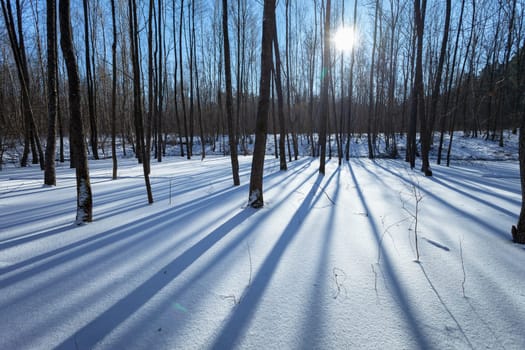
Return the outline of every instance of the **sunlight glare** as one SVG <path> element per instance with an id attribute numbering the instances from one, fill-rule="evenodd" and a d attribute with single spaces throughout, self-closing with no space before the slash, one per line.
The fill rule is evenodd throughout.
<path id="1" fill-rule="evenodd" d="M 339 27 L 336 31 L 333 37 L 333 40 L 336 48 L 341 51 L 350 51 L 356 45 L 357 41 L 357 32 L 353 28 L 349 27 Z"/>

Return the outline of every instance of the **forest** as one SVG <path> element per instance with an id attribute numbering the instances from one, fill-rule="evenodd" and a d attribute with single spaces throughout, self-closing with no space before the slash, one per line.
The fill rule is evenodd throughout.
<path id="1" fill-rule="evenodd" d="M 297 159 L 300 139 L 309 143 L 312 157 L 320 157 L 322 173 L 326 155 L 348 160 L 352 134 L 367 138 L 368 157 L 404 157 L 414 169 L 417 156 L 421 158 L 421 171 L 432 176 L 428 154 L 432 147 L 437 148 L 437 164 L 450 163 L 454 131 L 504 144 L 503 130 L 518 131 L 524 117 L 524 1 L 463 0 L 459 1 L 332 1 L 328 0 L 264 2 L 243 0 L 229 1 L 118 1 L 61 1 L 57 9 L 56 1 L 2 1 L 2 47 L 0 76 L 1 160 L 18 161 L 23 168 L 30 160 L 46 172 L 45 183 L 53 186 L 53 163 L 69 159 L 73 167 L 76 159 L 114 157 L 114 174 L 117 166 L 117 145 L 124 156 L 131 151 L 143 166 L 147 185 L 150 161 L 162 161 L 167 145 L 177 146 L 180 157 L 206 157 L 206 147 L 231 156 L 234 184 L 239 184 L 236 173 L 237 153 L 248 154 L 249 144 L 270 134 L 274 135 L 282 170 L 286 170 L 286 158 Z M 396 138 L 406 136 L 405 154 L 398 151 Z M 255 144 L 254 165 L 265 154 Z M 200 144 L 198 155 L 193 147 Z"/>
<path id="2" fill-rule="evenodd" d="M 67 138 L 75 143 L 73 118 L 79 117 L 81 141 L 92 160 L 117 155 L 117 142 L 124 156 L 131 149 L 147 173 L 150 159 L 161 161 L 168 145 L 178 145 L 180 157 L 194 157 L 194 144 L 200 144 L 199 158 L 206 157 L 206 145 L 231 155 L 234 176 L 237 153 L 247 154 L 257 128 L 279 137 L 279 155 L 285 169 L 287 153 L 290 161 L 298 158 L 298 139 L 305 138 L 311 148 L 310 156 L 325 158 L 328 143 L 329 157 L 348 158 L 351 135 L 366 135 L 369 157 L 404 157 L 414 168 L 416 156 L 421 156 L 423 172 L 432 175 L 428 155 L 431 147 L 438 147 L 437 165 L 445 160 L 449 165 L 454 131 L 461 130 L 467 135 L 504 143 L 503 130 L 511 129 L 517 132 L 523 118 L 524 51 L 524 3 L 518 0 L 506 1 L 368 1 L 281 1 L 273 4 L 271 11 L 264 12 L 260 2 L 247 0 L 225 1 L 111 1 L 89 0 L 64 2 L 59 12 L 61 30 L 57 30 L 57 1 L 10 1 L 2 0 L 2 50 L 0 75 L 1 155 L 26 167 L 30 154 L 32 164 L 48 165 L 74 158 L 63 145 Z M 77 77 L 71 78 L 66 51 L 57 50 L 68 26 L 75 29 L 69 38 L 72 46 L 70 61 L 76 65 Z M 68 83 L 77 78 L 78 104 L 75 108 L 68 96 Z M 261 37 L 263 18 L 273 17 L 267 37 Z M 406 135 L 406 153 L 400 155 L 396 139 Z M 54 184 L 52 169 L 47 169 L 46 184 Z M 378 139 L 384 139 L 384 147 L 378 147 Z M 443 140 L 446 134 L 451 136 L 447 145 Z M 257 109 L 263 100 L 268 106 Z M 337 149 L 332 149 L 332 137 Z"/>
<path id="3" fill-rule="evenodd" d="M 525 0 L 0 0 L 0 349 L 525 349 L 525 160 Z"/>

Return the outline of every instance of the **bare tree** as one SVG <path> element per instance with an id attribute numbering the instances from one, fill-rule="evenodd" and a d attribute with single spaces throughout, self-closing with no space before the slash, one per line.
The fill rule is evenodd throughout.
<path id="1" fill-rule="evenodd" d="M 417 151 L 416 138 L 416 125 L 418 117 L 422 121 L 426 120 L 424 116 L 425 111 L 424 102 L 423 65 L 422 59 L 423 51 L 423 39 L 425 18 L 426 6 L 426 0 L 414 0 L 414 20 L 416 28 L 416 47 L 415 72 L 411 100 L 411 111 L 407 144 L 407 152 L 411 168 L 415 168 L 415 160 Z M 425 129 L 427 125 L 424 125 L 420 128 Z"/>
<path id="2" fill-rule="evenodd" d="M 372 121 L 374 118 L 375 111 L 374 94 L 374 80 L 375 60 L 377 44 L 377 34 L 379 15 L 380 4 L 379 0 L 376 0 L 375 8 L 374 25 L 374 30 L 372 48 L 372 55 L 370 67 L 370 72 L 369 85 L 368 87 L 369 91 L 367 129 L 368 156 L 372 160 L 374 157 L 374 152 L 372 138 Z"/>
<path id="3" fill-rule="evenodd" d="M 80 87 L 80 79 L 79 75 L 76 55 L 74 50 L 70 14 L 70 0 L 59 0 L 59 9 L 60 29 L 61 37 L 60 41 L 63 55 L 66 65 L 68 75 L 69 95 L 70 123 L 71 134 L 70 137 L 73 147 L 72 149 L 75 153 L 75 161 L 77 192 L 77 206 L 76 223 L 80 224 L 92 221 L 92 197 L 86 148 L 84 138 L 82 119 Z"/>
<path id="4" fill-rule="evenodd" d="M 180 80 L 180 89 L 181 105 L 183 116 L 184 132 L 185 138 L 187 159 L 191 159 L 192 153 L 192 147 L 189 136 L 188 127 L 185 96 L 184 89 L 184 70 L 183 61 L 182 38 L 183 28 L 184 20 L 183 22 L 184 6 L 184 0 L 181 0 L 180 7 L 179 30 L 179 58 Z"/>
<path id="5" fill-rule="evenodd" d="M 353 100 L 354 80 L 354 71 L 355 55 L 355 51 L 353 48 L 351 52 L 350 62 L 350 66 L 348 94 L 348 100 L 347 123 L 347 139 L 345 147 L 345 158 L 347 162 L 350 157 L 351 128 L 352 122 L 352 117 L 353 111 L 352 106 L 354 102 Z M 356 30 L 357 18 L 357 0 L 354 1 L 353 24 L 353 30 Z"/>
<path id="6" fill-rule="evenodd" d="M 115 11 L 115 0 L 111 0 L 111 8 L 113 40 L 112 47 L 112 77 L 111 120 L 111 138 L 112 160 L 112 179 L 117 179 L 117 173 L 118 163 L 116 151 L 116 125 L 117 83 L 117 59 L 116 55 L 117 41 L 117 31 Z"/>
<path id="7" fill-rule="evenodd" d="M 521 244 L 525 244 L 525 112 L 522 113 L 519 135 L 519 159 L 520 171 L 521 185 L 522 203 L 517 225 L 512 227 L 512 233 L 513 241 Z"/>
<path id="8" fill-rule="evenodd" d="M 267 130 L 267 123 L 269 107 L 271 73 L 273 65 L 273 54 L 272 50 L 273 36 L 275 33 L 275 0 L 264 0 L 264 7 L 262 33 L 261 56 L 261 72 L 259 92 L 259 101 L 257 111 L 256 129 L 254 151 L 251 170 L 249 196 L 249 205 L 254 208 L 258 208 L 263 207 L 264 203 L 263 196 L 263 177 Z"/>
<path id="9" fill-rule="evenodd" d="M 25 128 L 24 139 L 24 149 L 21 161 L 21 167 L 27 166 L 27 160 L 30 146 L 31 147 L 33 160 L 33 164 L 40 164 L 41 169 L 44 170 L 44 157 L 41 145 L 39 140 L 39 136 L 34 119 L 33 111 L 30 100 L 31 92 L 30 94 L 29 74 L 25 48 L 25 44 L 22 27 L 22 13 L 20 1 L 16 0 L 17 25 L 16 29 L 10 0 L 1 0 L 2 10 L 11 46 L 17 69 L 22 98 L 21 97 L 24 117 Z"/>
<path id="10" fill-rule="evenodd" d="M 437 107 L 440 94 L 443 67 L 447 48 L 448 39 L 450 24 L 451 4 L 451 0 L 446 0 L 445 20 L 444 29 L 440 52 L 438 63 L 435 73 L 435 80 L 431 98 L 430 112 L 427 119 L 423 113 L 422 118 L 420 135 L 421 145 L 422 167 L 421 169 L 425 176 L 432 176 L 432 171 L 430 167 L 429 155 L 432 142 L 432 137 L 437 111 Z"/>
<path id="11" fill-rule="evenodd" d="M 456 63 L 458 54 L 459 46 L 460 36 L 462 32 L 461 30 L 463 23 L 463 19 L 465 7 L 465 0 L 461 0 L 461 8 L 458 21 L 456 36 L 453 53 L 452 60 L 446 93 L 444 105 L 444 112 L 441 117 L 439 121 L 440 127 L 440 135 L 438 148 L 437 163 L 439 166 L 441 163 L 444 140 L 444 136 L 446 128 L 446 124 L 449 107 L 456 68 Z"/>
<path id="12" fill-rule="evenodd" d="M 227 0 L 223 0 L 222 5 L 222 23 L 224 47 L 224 64 L 225 72 L 226 94 L 226 103 L 227 119 L 229 140 L 230 154 L 231 159 L 233 180 L 234 186 L 240 185 L 239 172 L 239 168 L 237 152 L 236 134 L 234 129 L 233 114 L 233 102 L 232 89 L 231 74 L 230 51 L 229 39 L 228 22 L 228 4 Z"/>
<path id="13" fill-rule="evenodd" d="M 89 122 L 91 131 L 90 139 L 92 152 L 94 159 L 99 159 L 98 152 L 98 133 L 95 102 L 96 97 L 94 91 L 94 79 L 91 64 L 91 56 L 90 52 L 91 46 L 89 23 L 89 0 L 83 0 L 84 22 L 84 34 L 85 54 L 86 76 L 88 95 Z"/>
<path id="14" fill-rule="evenodd" d="M 320 115 L 319 140 L 320 146 L 320 158 L 319 173 L 325 175 L 326 151 L 326 142 L 327 126 L 330 115 L 329 110 L 329 105 L 328 94 L 331 70 L 331 60 L 330 56 L 331 44 L 330 28 L 331 10 L 331 0 L 327 0 L 326 3 L 324 25 L 324 38 L 323 59 L 322 64 L 323 68 L 323 72 L 321 86 L 320 109 Z"/>
<path id="15" fill-rule="evenodd" d="M 274 75 L 276 88 L 277 92 L 278 108 L 278 114 L 280 134 L 279 143 L 280 170 L 287 170 L 286 158 L 285 153 L 285 142 L 286 132 L 285 128 L 284 105 L 284 99 L 282 86 L 281 69 L 281 63 L 279 47 L 277 35 L 277 31 L 276 20 L 274 23 L 275 26 L 274 31 L 273 43 L 274 47 L 275 63 Z"/>
<path id="16" fill-rule="evenodd" d="M 56 185 L 55 161 L 56 141 L 56 132 L 57 110 L 58 104 L 57 93 L 57 45 L 56 10 L 56 0 L 46 0 L 47 22 L 47 81 L 48 103 L 48 134 L 46 148 L 46 154 L 44 178 L 44 184 L 52 186 Z"/>
<path id="17" fill-rule="evenodd" d="M 147 194 L 149 204 L 153 203 L 153 199 L 149 177 L 149 170 L 148 166 L 149 156 L 149 150 L 147 150 L 144 144 L 144 136 L 143 117 L 141 85 L 139 58 L 138 37 L 138 24 L 136 3 L 135 0 L 128 0 L 130 20 L 131 56 L 133 69 L 133 112 L 136 131 L 136 148 L 140 150 L 140 157 L 142 160 L 145 183 Z"/>

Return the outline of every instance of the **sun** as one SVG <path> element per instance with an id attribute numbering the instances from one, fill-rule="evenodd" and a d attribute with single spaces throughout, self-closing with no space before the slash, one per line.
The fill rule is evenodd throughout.
<path id="1" fill-rule="evenodd" d="M 334 34 L 333 39 L 336 49 L 343 51 L 350 51 L 357 44 L 358 36 L 356 30 L 350 27 L 339 27 Z"/>

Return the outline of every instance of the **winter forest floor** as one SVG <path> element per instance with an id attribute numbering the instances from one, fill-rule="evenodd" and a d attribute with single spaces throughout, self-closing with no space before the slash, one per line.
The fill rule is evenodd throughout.
<path id="1" fill-rule="evenodd" d="M 518 161 L 455 160 L 450 168 L 433 165 L 434 177 L 426 178 L 418 171 L 410 170 L 402 160 L 353 158 L 338 168 L 336 158 L 327 163 L 326 176 L 319 176 L 317 158 L 303 157 L 289 164 L 288 172 L 280 172 L 278 160 L 267 157 L 265 172 L 265 208 L 257 210 L 246 207 L 251 157 L 240 157 L 241 187 L 232 187 L 229 157 L 212 156 L 202 161 L 168 157 L 162 163 L 152 162 L 151 179 L 155 204 L 148 205 L 141 168 L 134 159 L 119 159 L 119 178 L 111 181 L 111 160 L 91 161 L 90 169 L 94 201 L 94 222 L 83 226 L 73 225 L 76 204 L 74 172 L 65 164 L 57 168 L 57 187 L 43 187 L 42 173 L 35 167 L 24 168 L 6 167 L 0 174 L 0 349 L 366 349 L 523 349 L 525 345 L 525 248 L 511 242 L 510 227 L 516 223 L 521 203 Z M 420 261 L 416 261 L 416 232 Z"/>

